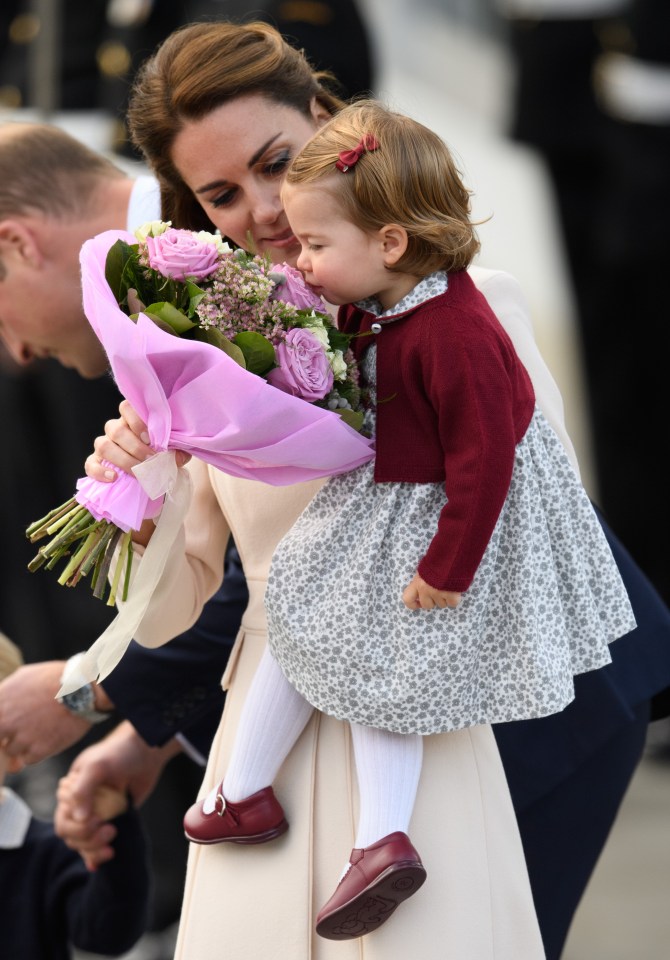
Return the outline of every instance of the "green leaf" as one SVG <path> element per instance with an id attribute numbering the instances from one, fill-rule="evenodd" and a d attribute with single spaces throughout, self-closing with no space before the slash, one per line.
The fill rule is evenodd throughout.
<path id="1" fill-rule="evenodd" d="M 158 318 L 169 325 L 178 336 L 197 325 L 188 318 L 188 317 L 169 302 L 158 302 L 148 305 L 144 312 Z"/>
<path id="2" fill-rule="evenodd" d="M 339 330 L 335 327 L 330 327 L 328 330 L 328 339 L 331 351 L 340 350 L 345 353 L 349 346 L 351 337 L 345 333 Z"/>
<path id="3" fill-rule="evenodd" d="M 267 374 L 276 364 L 276 356 L 274 346 L 260 333 L 249 331 L 242 331 L 235 336 L 233 341 L 241 350 L 244 356 L 248 370 L 260 376 Z"/>
<path id="4" fill-rule="evenodd" d="M 119 303 L 125 299 L 127 287 L 124 285 L 123 278 L 127 265 L 137 250 L 137 246 L 132 246 L 121 240 L 117 240 L 108 251 L 105 266 L 105 277 L 109 286 Z"/>
<path id="5" fill-rule="evenodd" d="M 186 278 L 185 285 L 189 298 L 189 315 L 192 316 L 195 312 L 198 305 L 205 295 L 205 291 L 192 281 Z"/>
<path id="6" fill-rule="evenodd" d="M 175 336 L 180 336 L 169 323 L 162 319 L 159 315 L 152 313 L 147 310 L 141 312 L 146 316 L 160 328 L 165 332 Z M 136 324 L 139 314 L 131 314 L 130 318 Z"/>
<path id="7" fill-rule="evenodd" d="M 246 364 L 244 355 L 241 349 L 226 337 L 216 328 L 196 328 L 193 332 L 193 338 L 201 342 L 208 343 L 222 350 L 242 367 L 246 369 Z"/>
<path id="8" fill-rule="evenodd" d="M 357 431 L 360 431 L 363 424 L 364 416 L 363 412 L 358 411 L 354 411 L 348 408 L 338 408 L 335 412 L 339 414 L 344 421 L 350 426 Z"/>

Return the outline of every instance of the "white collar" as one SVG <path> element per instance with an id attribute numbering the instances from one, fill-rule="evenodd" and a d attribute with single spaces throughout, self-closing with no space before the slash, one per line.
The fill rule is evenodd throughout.
<path id="1" fill-rule="evenodd" d="M 134 182 L 129 203 L 127 215 L 127 232 L 132 232 L 137 228 L 148 222 L 161 219 L 161 211 L 160 190 L 158 182 L 153 176 L 139 176 Z"/>
<path id="2" fill-rule="evenodd" d="M 448 276 L 445 271 L 439 270 L 423 278 L 393 307 L 386 311 L 382 311 L 380 302 L 374 297 L 360 301 L 354 305 L 367 312 L 371 313 L 381 319 L 392 319 L 445 292 L 448 287 Z"/>
<path id="3" fill-rule="evenodd" d="M 19 849 L 23 844 L 32 819 L 32 813 L 27 804 L 15 793 L 7 787 L 0 787 L 0 849 Z"/>

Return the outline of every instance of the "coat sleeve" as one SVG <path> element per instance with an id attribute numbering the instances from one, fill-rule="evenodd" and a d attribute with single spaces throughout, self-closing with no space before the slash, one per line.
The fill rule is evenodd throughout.
<path id="1" fill-rule="evenodd" d="M 230 535 L 230 530 L 211 485 L 208 465 L 194 458 L 187 464 L 193 483 L 193 497 L 183 526 L 172 549 L 164 570 L 135 638 L 142 646 L 153 647 L 168 642 L 191 627 L 199 617 L 207 600 L 217 591 L 223 580 L 224 557 Z M 136 558 L 141 558 L 143 548 L 135 548 Z"/>

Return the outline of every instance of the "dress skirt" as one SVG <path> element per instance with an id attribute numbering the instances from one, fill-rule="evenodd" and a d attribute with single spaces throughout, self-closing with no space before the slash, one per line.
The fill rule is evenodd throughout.
<path id="1" fill-rule="evenodd" d="M 337 942 L 321 938 L 313 931 L 316 914 L 333 893 L 354 842 L 358 800 L 356 778 L 348 724 L 316 712 L 282 767 L 274 786 L 290 825 L 287 834 L 272 842 L 255 846 L 191 844 L 175 960 L 375 960 L 522 960 L 543 960 L 544 955 L 514 812 L 492 731 L 487 725 L 425 739 L 424 759 L 410 834 L 425 863 L 429 880 L 385 926 L 359 940 Z M 250 600 L 223 684 L 228 690 L 221 724 L 213 744 L 200 796 L 206 796 L 225 772 L 244 700 L 266 643 L 267 627 L 263 599 L 272 549 L 317 488 L 314 484 L 280 489 L 224 476 L 209 469 L 216 496 L 229 519 L 250 589 Z"/>
<path id="2" fill-rule="evenodd" d="M 599 520 L 555 432 L 537 408 L 526 433 L 517 447 L 509 492 L 475 578 L 456 609 L 408 610 L 401 598 L 434 534 L 446 497 L 444 484 L 374 483 L 372 463 L 347 474 L 330 478 L 278 546 L 273 557 L 266 596 L 270 649 L 290 683 L 316 708 L 336 718 L 397 732 L 428 734 L 458 730 L 471 725 L 535 718 L 559 712 L 574 698 L 573 676 L 610 663 L 609 643 L 636 628 L 632 608 Z M 364 370 L 374 377 L 368 361 Z"/>

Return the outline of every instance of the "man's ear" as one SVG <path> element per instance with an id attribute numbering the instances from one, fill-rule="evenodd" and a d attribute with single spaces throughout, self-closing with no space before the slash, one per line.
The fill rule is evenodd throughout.
<path id="1" fill-rule="evenodd" d="M 15 219 L 0 220 L 0 254 L 6 267 L 8 267 L 12 261 L 20 263 L 24 266 L 38 267 L 42 262 L 43 256 L 34 233 L 22 221 Z"/>
<path id="2" fill-rule="evenodd" d="M 405 228 L 397 224 L 386 224 L 379 232 L 384 260 L 385 266 L 394 266 L 400 259 L 407 250 L 408 242 L 408 236 Z"/>

